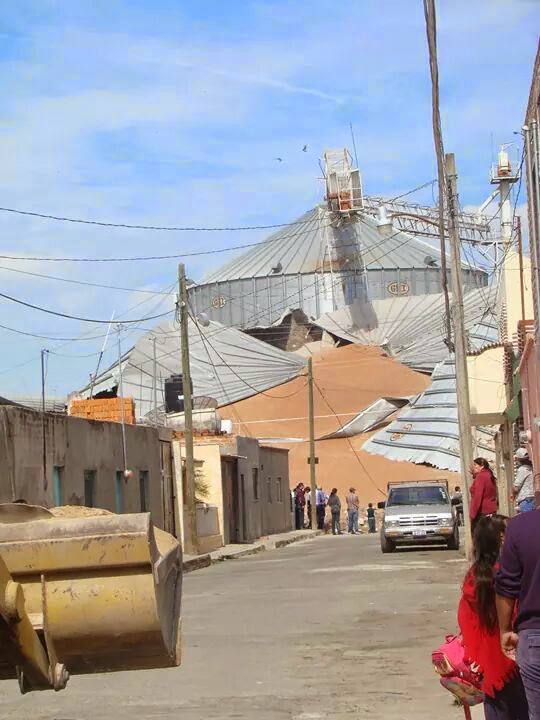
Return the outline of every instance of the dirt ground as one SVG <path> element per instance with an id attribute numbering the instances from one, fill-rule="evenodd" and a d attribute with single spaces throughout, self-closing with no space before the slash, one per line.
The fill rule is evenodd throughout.
<path id="1" fill-rule="evenodd" d="M 460 554 L 444 550 L 404 551 L 382 556 L 376 536 L 326 536 L 282 549 L 223 563 L 185 576 L 183 665 L 176 669 L 72 678 L 66 691 L 19 695 L 14 682 L 0 684 L 0 717 L 4 720 L 185 720 L 217 719 L 282 720 L 340 720 L 368 717 L 376 719 L 459 720 L 462 711 L 452 706 L 451 696 L 440 687 L 430 664 L 430 654 L 447 632 L 455 630 L 456 603 L 465 566 Z"/>

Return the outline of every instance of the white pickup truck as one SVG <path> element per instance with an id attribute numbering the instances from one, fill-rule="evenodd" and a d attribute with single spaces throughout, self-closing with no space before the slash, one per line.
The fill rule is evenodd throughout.
<path id="1" fill-rule="evenodd" d="M 389 483 L 388 488 L 388 495 L 385 502 L 379 503 L 378 508 L 384 508 L 384 515 L 380 536 L 382 553 L 392 553 L 398 544 L 406 545 L 425 544 L 445 544 L 450 549 L 455 550 L 459 549 L 459 525 L 457 513 L 451 501 L 446 480 L 399 483 Z"/>

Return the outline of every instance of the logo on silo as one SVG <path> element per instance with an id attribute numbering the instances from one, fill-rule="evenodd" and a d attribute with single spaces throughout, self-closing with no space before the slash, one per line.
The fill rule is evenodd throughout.
<path id="1" fill-rule="evenodd" d="M 211 303 L 213 308 L 216 309 L 220 309 L 224 307 L 226 303 L 226 299 L 222 296 L 217 296 L 213 298 Z"/>
<path id="2" fill-rule="evenodd" d="M 389 293 L 395 296 L 399 296 L 408 295 L 410 291 L 410 287 L 407 282 L 399 281 L 395 281 L 388 284 L 387 289 Z"/>

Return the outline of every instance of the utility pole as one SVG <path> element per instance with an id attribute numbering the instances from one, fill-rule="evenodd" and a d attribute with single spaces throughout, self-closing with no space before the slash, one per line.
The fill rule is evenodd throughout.
<path id="1" fill-rule="evenodd" d="M 121 422 L 122 442 L 123 460 L 124 468 L 124 478 L 126 481 L 128 476 L 127 457 L 127 448 L 125 422 L 124 392 L 123 381 L 122 353 L 121 346 L 121 337 L 122 327 L 120 323 L 117 327 L 117 343 L 118 361 L 119 381 L 117 393 L 117 397 L 120 396 L 120 410 Z"/>
<path id="2" fill-rule="evenodd" d="M 435 0 L 424 0 L 424 11 L 428 46 L 432 93 L 432 123 L 434 144 L 437 162 L 439 224 L 439 241 L 441 256 L 441 282 L 445 303 L 445 322 L 447 346 L 451 351 L 452 345 L 452 333 L 450 300 L 449 296 L 446 251 L 446 239 L 444 215 L 446 184 L 444 160 L 444 149 L 441 125 L 439 103 L 439 79 L 437 45 L 437 32 Z"/>
<path id="3" fill-rule="evenodd" d="M 153 396 L 154 418 L 154 423 L 155 427 L 158 427 L 158 414 L 157 391 L 157 368 L 156 345 L 156 338 L 154 334 L 153 339 Z"/>
<path id="4" fill-rule="evenodd" d="M 308 357 L 308 400 L 309 406 L 308 410 L 309 418 L 309 444 L 310 452 L 309 456 L 310 474 L 311 521 L 312 530 L 317 529 L 317 497 L 316 476 L 315 465 L 316 461 L 315 452 L 315 437 L 314 414 L 313 379 L 313 367 L 312 358 Z"/>
<path id="5" fill-rule="evenodd" d="M 445 170 L 447 186 L 448 225 L 451 255 L 452 309 L 453 330 L 455 354 L 456 388 L 460 453 L 463 490 L 463 508 L 465 528 L 465 554 L 470 559 L 472 548 L 471 526 L 469 514 L 469 472 L 473 460 L 470 404 L 467 359 L 467 343 L 464 319 L 463 292 L 460 243 L 457 221 L 458 198 L 457 189 L 457 178 L 454 154 L 445 154 Z"/>
<path id="6" fill-rule="evenodd" d="M 45 387 L 46 383 L 45 358 L 49 351 L 46 349 L 41 349 L 41 378 L 42 422 L 42 460 L 43 488 L 46 492 L 48 487 L 47 470 L 47 449 L 46 426 L 46 419 L 45 415 L 46 409 Z"/>
<path id="7" fill-rule="evenodd" d="M 192 403 L 192 393 L 189 352 L 189 335 L 188 324 L 189 320 L 187 288 L 184 264 L 180 263 L 178 267 L 179 299 L 178 305 L 180 325 L 181 345 L 182 377 L 184 401 L 184 418 L 185 458 L 186 502 L 188 511 L 189 527 L 189 549 L 192 554 L 198 554 L 198 540 L 196 516 L 195 481 Z"/>

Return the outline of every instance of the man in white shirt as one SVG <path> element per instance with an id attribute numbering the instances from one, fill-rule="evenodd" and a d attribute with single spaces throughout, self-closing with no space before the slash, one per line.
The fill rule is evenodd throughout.
<path id="1" fill-rule="evenodd" d="M 534 475 L 532 466 L 528 452 L 525 448 L 518 448 L 515 454 L 515 459 L 518 463 L 515 479 L 513 486 L 513 497 L 518 509 L 520 513 L 534 510 L 536 506 L 534 488 Z"/>

